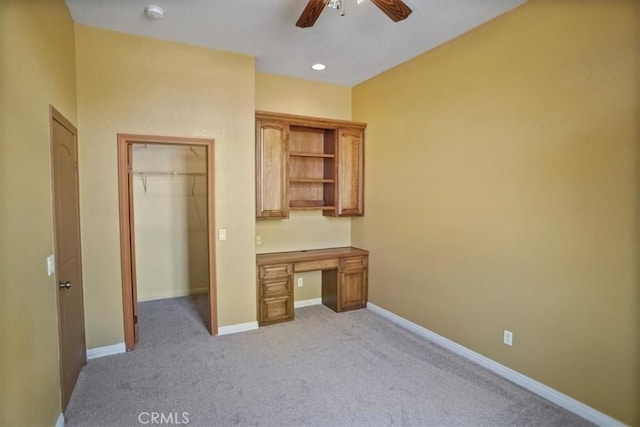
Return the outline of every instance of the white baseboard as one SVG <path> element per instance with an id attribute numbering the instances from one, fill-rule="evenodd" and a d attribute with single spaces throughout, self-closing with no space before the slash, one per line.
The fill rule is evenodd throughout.
<path id="1" fill-rule="evenodd" d="M 294 304 L 294 308 L 299 308 L 311 306 L 316 305 L 321 305 L 322 303 L 322 299 L 320 298 L 316 298 L 312 299 L 303 300 L 295 301 Z"/>
<path id="2" fill-rule="evenodd" d="M 254 330 L 258 329 L 258 322 L 246 322 L 248 323 L 234 324 L 236 325 L 223 326 L 218 328 L 218 335 L 225 335 L 232 334 Z M 294 308 L 298 308 L 322 304 L 321 298 L 316 298 L 314 299 L 310 299 L 298 301 L 294 301 Z"/>
<path id="3" fill-rule="evenodd" d="M 258 323 L 254 321 L 255 322 L 249 322 L 238 324 L 231 325 L 227 326 L 223 326 L 218 328 L 218 335 L 225 335 L 232 334 L 249 331 L 258 329 Z"/>
<path id="4" fill-rule="evenodd" d="M 118 354 L 126 352 L 126 347 L 124 342 L 117 344 L 87 349 L 87 359 L 89 360 L 106 356 Z"/>
<path id="5" fill-rule="evenodd" d="M 63 414 L 61 412 L 58 417 L 54 426 L 55 427 L 65 427 L 65 419 Z"/>
<path id="6" fill-rule="evenodd" d="M 427 329 L 380 307 L 368 301 L 367 308 L 372 311 L 409 330 L 457 354 L 470 360 L 495 373 L 509 380 L 582 417 L 600 426 L 615 427 L 621 427 L 626 426 L 619 421 L 575 399 L 537 381 L 499 363 L 450 340 Z"/>

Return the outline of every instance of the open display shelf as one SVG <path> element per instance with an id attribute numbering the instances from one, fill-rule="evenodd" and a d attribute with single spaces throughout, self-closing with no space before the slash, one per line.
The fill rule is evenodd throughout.
<path id="1" fill-rule="evenodd" d="M 299 126 L 289 126 L 289 208 L 295 210 L 335 210 L 335 159 L 336 131 L 332 129 L 321 129 Z"/>

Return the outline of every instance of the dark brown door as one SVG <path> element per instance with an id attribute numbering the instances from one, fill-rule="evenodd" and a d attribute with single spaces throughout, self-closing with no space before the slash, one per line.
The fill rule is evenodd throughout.
<path id="1" fill-rule="evenodd" d="M 77 132 L 74 126 L 51 106 L 51 136 L 52 158 L 53 202 L 56 271 L 58 300 L 60 363 L 62 399 L 62 410 L 66 409 L 81 369 L 86 363 L 86 348 L 84 322 L 79 215 L 79 204 L 77 158 Z"/>

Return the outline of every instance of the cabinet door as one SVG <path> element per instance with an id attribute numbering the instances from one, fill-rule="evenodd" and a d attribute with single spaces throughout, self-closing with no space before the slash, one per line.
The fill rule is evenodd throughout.
<path id="1" fill-rule="evenodd" d="M 285 123 L 274 121 L 257 120 L 256 125 L 256 218 L 261 219 L 275 219 L 288 218 L 289 214 L 287 170 L 288 154 L 287 144 L 288 132 L 288 127 Z"/>
<path id="2" fill-rule="evenodd" d="M 364 133 L 362 129 L 350 128 L 340 128 L 338 134 L 337 157 L 337 202 L 336 211 L 338 216 L 358 216 L 364 214 L 364 143 Z"/>
<path id="3" fill-rule="evenodd" d="M 362 308 L 366 307 L 367 297 L 367 269 L 360 269 L 362 270 L 345 271 L 341 272 L 340 275 L 338 298 L 338 312 L 339 312 Z"/>
<path id="4" fill-rule="evenodd" d="M 259 325 L 265 325 L 293 320 L 294 316 L 293 294 L 289 294 L 276 297 L 264 298 L 260 301 Z"/>

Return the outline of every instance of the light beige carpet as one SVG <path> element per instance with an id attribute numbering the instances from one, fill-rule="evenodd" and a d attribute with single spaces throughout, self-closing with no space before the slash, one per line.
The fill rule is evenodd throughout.
<path id="1" fill-rule="evenodd" d="M 91 360 L 82 372 L 66 414 L 68 426 L 131 426 L 150 425 L 155 412 L 156 419 L 194 426 L 567 426 L 591 425 L 586 421 L 506 380 L 395 325 L 366 309 L 338 314 L 323 306 L 313 306 L 296 310 L 296 321 L 261 328 L 255 331 L 212 338 L 206 332 L 201 313 L 202 301 L 188 297 L 140 303 L 141 341 L 134 352 Z"/>

